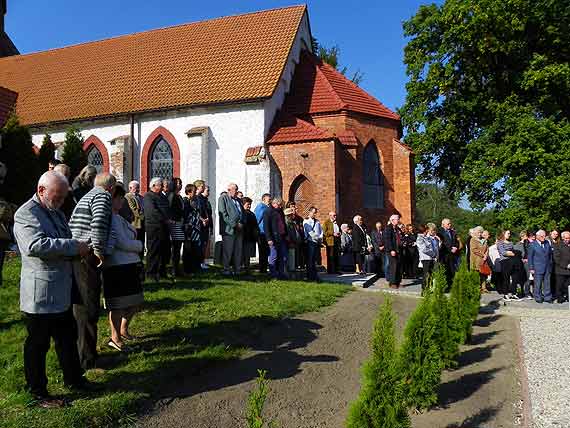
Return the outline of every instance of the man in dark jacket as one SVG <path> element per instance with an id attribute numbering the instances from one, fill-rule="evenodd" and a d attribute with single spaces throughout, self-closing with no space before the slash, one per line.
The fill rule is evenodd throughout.
<path id="1" fill-rule="evenodd" d="M 401 254 L 402 241 L 401 232 L 399 226 L 400 217 L 397 213 L 390 217 L 390 221 L 384 232 L 384 250 L 388 256 L 388 270 L 386 273 L 387 280 L 391 288 L 399 288 L 402 277 Z"/>
<path id="2" fill-rule="evenodd" d="M 143 203 L 145 215 L 145 228 L 147 239 L 147 276 L 158 282 L 161 276 L 166 277 L 166 266 L 170 257 L 170 237 L 169 228 L 170 218 L 167 197 L 162 194 L 163 179 L 156 177 L 150 181 L 150 191 L 144 195 Z"/>
<path id="3" fill-rule="evenodd" d="M 450 219 L 446 218 L 441 221 L 441 227 L 437 233 L 441 240 L 441 246 L 439 252 L 440 262 L 444 265 L 446 274 L 447 284 L 449 288 L 452 283 L 456 268 L 456 257 L 458 256 L 459 248 L 459 244 L 455 230 L 452 229 L 452 224 Z"/>
<path id="4" fill-rule="evenodd" d="M 285 219 L 283 211 L 283 200 L 277 197 L 272 200 L 271 205 L 264 213 L 264 225 L 266 238 L 270 249 L 269 258 L 268 262 L 270 273 L 273 278 L 284 279 L 287 253 L 287 241 L 286 243 L 287 232 Z"/>
<path id="5" fill-rule="evenodd" d="M 384 253 L 383 230 L 383 226 L 381 222 L 377 222 L 375 226 L 375 230 L 371 231 L 371 239 L 373 247 L 373 253 L 375 261 L 376 269 L 376 274 L 380 276 L 384 275 L 383 269 L 384 261 Z"/>
<path id="6" fill-rule="evenodd" d="M 555 265 L 556 283 L 556 294 L 558 303 L 563 303 L 568 300 L 568 287 L 570 284 L 570 231 L 565 231 L 561 233 L 562 240 L 558 244 L 554 245 L 554 251 L 553 256 Z"/>

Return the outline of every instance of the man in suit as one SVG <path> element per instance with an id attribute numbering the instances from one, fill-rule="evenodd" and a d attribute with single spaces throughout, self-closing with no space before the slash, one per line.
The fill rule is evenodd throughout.
<path id="1" fill-rule="evenodd" d="M 447 218 L 444 218 L 441 223 L 441 227 L 438 232 L 441 241 L 441 245 L 439 253 L 440 263 L 444 264 L 448 288 L 451 287 L 456 269 L 456 259 L 458 255 L 460 245 L 455 230 L 453 230 L 451 220 Z"/>
<path id="2" fill-rule="evenodd" d="M 331 274 L 339 272 L 340 240 L 341 233 L 339 225 L 337 223 L 337 214 L 334 212 L 329 212 L 329 217 L 323 224 L 324 241 L 325 241 L 327 257 L 327 272 Z"/>
<path id="3" fill-rule="evenodd" d="M 145 215 L 145 229 L 147 240 L 147 253 L 146 276 L 159 283 L 161 275 L 166 277 L 166 266 L 170 257 L 170 236 L 169 227 L 171 222 L 169 213 L 168 202 L 165 196 L 162 195 L 163 179 L 159 177 L 153 177 L 150 182 L 150 191 L 145 194 L 143 201 L 143 208 Z M 166 199 L 166 204 L 163 202 Z"/>
<path id="4" fill-rule="evenodd" d="M 570 231 L 564 231 L 561 235 L 562 240 L 558 244 L 554 245 L 553 258 L 554 258 L 556 279 L 556 295 L 558 303 L 563 303 L 568 300 L 568 287 L 570 284 Z"/>
<path id="5" fill-rule="evenodd" d="M 72 310 L 73 259 L 87 256 L 90 251 L 89 244 L 72 238 L 72 234 L 61 208 L 69 191 L 69 185 L 66 178 L 58 172 L 48 171 L 40 177 L 35 195 L 16 211 L 14 233 L 21 253 L 20 308 L 23 313 L 28 334 L 24 347 L 24 370 L 27 387 L 38 402 L 41 407 L 58 407 L 65 403 L 48 396 L 46 370 L 46 356 L 50 346 L 50 339 L 54 339 L 56 352 L 63 372 L 64 383 L 72 388 L 85 386 L 86 382 L 80 363 L 77 345 L 77 329 Z"/>
<path id="6" fill-rule="evenodd" d="M 138 181 L 134 180 L 129 183 L 129 192 L 125 196 L 126 203 L 132 214 L 131 219 L 131 225 L 135 228 L 137 235 L 137 239 L 143 243 L 143 254 L 141 254 L 141 261 L 144 254 L 145 231 L 144 224 L 144 214 L 143 199 L 140 194 L 140 185 Z"/>
<path id="7" fill-rule="evenodd" d="M 534 297 L 536 302 L 540 303 L 544 302 L 548 303 L 552 303 L 552 296 L 550 284 L 550 278 L 552 270 L 552 247 L 549 241 L 546 240 L 546 232 L 540 229 L 536 234 L 536 240 L 528 247 L 528 256 L 529 272 L 533 274 L 534 278 Z"/>
<path id="8" fill-rule="evenodd" d="M 240 201 L 237 197 L 238 186 L 234 183 L 230 183 L 227 188 L 227 193 L 223 193 L 219 198 L 218 202 L 219 224 L 219 229 L 222 236 L 223 264 L 223 275 L 231 275 L 230 265 L 233 263 L 233 274 L 239 274 L 242 260 L 243 232 L 243 226 L 245 223 L 245 213 L 242 205 Z"/>
<path id="9" fill-rule="evenodd" d="M 384 254 L 383 231 L 383 226 L 381 222 L 377 222 L 375 225 L 375 229 L 371 233 L 371 239 L 373 247 L 373 253 L 376 266 L 376 275 L 383 276 Z"/>
<path id="10" fill-rule="evenodd" d="M 384 249 L 389 259 L 386 275 L 390 288 L 399 288 L 402 277 L 401 255 L 402 249 L 402 238 L 399 225 L 400 217 L 397 213 L 390 217 L 389 223 L 384 232 Z"/>

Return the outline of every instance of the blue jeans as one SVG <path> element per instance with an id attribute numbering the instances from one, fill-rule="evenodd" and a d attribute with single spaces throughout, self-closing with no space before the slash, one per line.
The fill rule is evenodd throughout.
<path id="1" fill-rule="evenodd" d="M 307 276 L 308 280 L 312 280 L 313 281 L 318 280 L 318 276 L 317 272 L 316 263 L 317 255 L 320 250 L 320 245 L 310 241 L 307 244 Z"/>
<path id="2" fill-rule="evenodd" d="M 269 269 L 271 277 L 281 279 L 285 278 L 285 268 L 287 264 L 288 250 L 285 241 L 274 242 L 273 245 L 269 246 L 269 254 L 268 259 Z"/>
<path id="3" fill-rule="evenodd" d="M 384 276 L 387 280 L 389 277 L 389 258 L 390 260 L 389 252 L 385 252 L 384 255 Z"/>
<path id="4" fill-rule="evenodd" d="M 537 301 L 543 300 L 546 301 L 552 301 L 552 295 L 550 285 L 550 280 L 551 272 L 541 273 L 542 274 L 536 273 L 534 275 L 534 299 Z M 541 294 L 541 287 L 542 289 L 542 297 Z"/>

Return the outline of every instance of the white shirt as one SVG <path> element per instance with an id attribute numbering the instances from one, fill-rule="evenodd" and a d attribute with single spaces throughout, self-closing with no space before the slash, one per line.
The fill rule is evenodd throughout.
<path id="1" fill-rule="evenodd" d="M 306 218 L 303 223 L 305 238 L 305 240 L 317 243 L 321 242 L 323 238 L 323 230 L 321 226 L 319 221 L 316 219 Z"/>

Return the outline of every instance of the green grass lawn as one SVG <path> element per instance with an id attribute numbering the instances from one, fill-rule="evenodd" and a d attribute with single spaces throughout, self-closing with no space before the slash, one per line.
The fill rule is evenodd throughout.
<path id="1" fill-rule="evenodd" d="M 22 353 L 26 332 L 19 310 L 19 288 L 20 266 L 18 259 L 11 259 L 4 267 L 4 286 L 0 290 L 0 427 L 93 427 L 128 426 L 134 421 L 136 412 L 158 399 L 181 378 L 190 375 L 217 361 L 239 358 L 264 327 L 284 317 L 311 311 L 332 304 L 351 288 L 345 286 L 294 281 L 270 281 L 258 276 L 235 280 L 211 273 L 176 283 L 145 284 L 145 307 L 133 320 L 131 333 L 140 337 L 130 354 L 120 354 L 105 346 L 110 334 L 106 314 L 102 313 L 99 325 L 100 364 L 102 369 L 88 371 L 87 378 L 102 387 L 97 393 L 75 395 L 65 388 L 53 346 L 48 354 L 47 365 L 50 393 L 73 399 L 72 405 L 63 409 L 47 410 L 34 406 L 30 395 L 24 391 L 23 357 Z"/>

